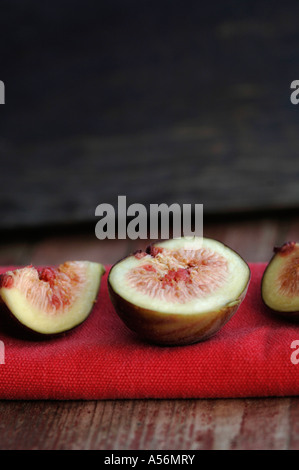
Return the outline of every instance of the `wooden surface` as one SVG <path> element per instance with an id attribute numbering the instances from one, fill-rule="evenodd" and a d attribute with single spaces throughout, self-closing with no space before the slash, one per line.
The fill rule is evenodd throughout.
<path id="1" fill-rule="evenodd" d="M 84 401 L 0 401 L 0 449 L 82 449 L 123 450 L 146 449 L 160 450 L 231 449 L 299 449 L 299 398 L 295 397 L 271 398 L 199 400 L 130 400 Z M 84 233 L 52 234 L 46 233 L 33 236 L 2 239 L 0 254 L 0 264 L 24 264 L 28 263 L 45 264 L 59 262 L 69 258 L 85 258 L 110 264 L 145 242 L 119 241 L 99 242 L 91 229 Z M 237 250 L 248 261 L 267 261 L 272 255 L 272 247 L 287 240 L 299 238 L 299 221 L 297 216 L 282 216 L 207 222 L 204 226 L 204 234 L 221 240 Z"/>

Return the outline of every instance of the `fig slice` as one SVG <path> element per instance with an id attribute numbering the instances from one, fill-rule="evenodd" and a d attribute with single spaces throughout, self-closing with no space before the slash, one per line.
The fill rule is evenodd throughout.
<path id="1" fill-rule="evenodd" d="M 58 267 L 47 267 L 40 269 L 30 266 L 6 272 L 0 276 L 0 296 L 9 311 L 17 321 L 31 331 L 45 335 L 54 335 L 71 329 L 83 322 L 88 316 L 93 307 L 105 269 L 101 264 L 87 261 L 70 261 L 62 264 Z"/>
<path id="2" fill-rule="evenodd" d="M 262 298 L 264 302 L 273 312 L 290 319 L 299 319 L 299 244 L 293 241 L 282 244 L 284 245 L 274 248 L 274 254 L 266 268 L 262 279 L 261 288 Z"/>
<path id="3" fill-rule="evenodd" d="M 110 297 L 117 313 L 127 326 L 147 341 L 161 345 L 186 345 L 207 339 L 218 331 L 232 316 L 237 310 L 246 294 L 250 278 L 250 270 L 247 264 L 235 251 L 215 240 L 196 237 L 187 237 L 154 243 L 145 251 L 139 251 L 121 260 L 111 268 L 108 278 L 108 285 Z"/>

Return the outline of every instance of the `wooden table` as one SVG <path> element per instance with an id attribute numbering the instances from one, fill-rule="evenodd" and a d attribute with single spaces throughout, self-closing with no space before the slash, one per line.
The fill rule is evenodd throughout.
<path id="1" fill-rule="evenodd" d="M 299 449 L 299 399 L 295 397 L 267 398 L 200 400 L 124 400 L 90 401 L 0 401 L 0 449 L 85 449 L 124 450 L 146 449 L 159 450 L 232 449 Z M 67 233 L 51 232 L 25 236 L 18 234 L 2 239 L 0 250 L 0 261 L 2 265 L 31 263 L 38 264 L 56 263 L 69 259 L 85 258 L 104 263 L 112 263 L 135 248 L 144 245 L 144 241 L 113 241 L 101 242 L 97 240 L 92 228 L 85 231 L 71 230 Z M 216 238 L 226 243 L 236 250 L 249 262 L 268 261 L 272 254 L 273 246 L 292 239 L 298 239 L 299 221 L 295 214 L 275 214 L 267 216 L 222 218 L 211 221 L 207 220 L 204 225 L 204 235 Z"/>

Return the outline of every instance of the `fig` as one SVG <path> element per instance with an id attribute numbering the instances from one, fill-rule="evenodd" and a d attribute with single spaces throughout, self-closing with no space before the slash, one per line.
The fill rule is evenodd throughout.
<path id="1" fill-rule="evenodd" d="M 274 254 L 272 258 L 269 262 L 264 272 L 261 285 L 261 290 L 262 298 L 267 307 L 272 311 L 286 318 L 299 320 L 299 244 L 293 241 L 282 244 L 284 245 L 274 248 Z"/>
<path id="2" fill-rule="evenodd" d="M 139 251 L 119 261 L 111 268 L 108 278 L 108 287 L 111 300 L 118 315 L 126 326 L 148 342 L 163 345 L 185 345 L 205 340 L 215 334 L 232 316 L 237 310 L 246 294 L 250 278 L 250 270 L 247 264 L 235 251 L 215 240 L 198 237 L 185 237 L 154 243 L 144 251 Z"/>
<path id="3" fill-rule="evenodd" d="M 13 318 L 20 324 L 30 331 L 43 335 L 54 335 L 71 329 L 83 322 L 88 316 L 91 311 L 95 301 L 105 269 L 101 264 L 87 261 L 68 261 L 57 267 L 46 267 L 39 269 L 32 266 L 28 266 L 12 271 L 8 271 L 0 276 L 0 295 L 2 300 Z"/>

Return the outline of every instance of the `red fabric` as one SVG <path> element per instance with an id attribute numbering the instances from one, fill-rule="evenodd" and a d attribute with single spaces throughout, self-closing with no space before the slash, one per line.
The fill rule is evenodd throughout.
<path id="1" fill-rule="evenodd" d="M 260 296 L 260 284 L 265 264 L 251 264 L 252 278 L 247 296 L 237 313 L 214 337 L 204 342 L 182 347 L 159 347 L 144 343 L 125 327 L 114 311 L 107 293 L 107 274 L 103 277 L 98 300 L 92 314 L 81 326 L 61 337 L 44 341 L 29 341 L 15 338 L 6 332 L 4 327 L 0 325 L 0 339 L 5 348 L 5 363 L 0 365 L 0 399 L 93 399 L 148 398 L 202 398 L 298 395 L 299 389 L 299 366 L 291 362 L 291 343 L 299 338 L 298 326 L 272 316 L 263 305 Z"/>

